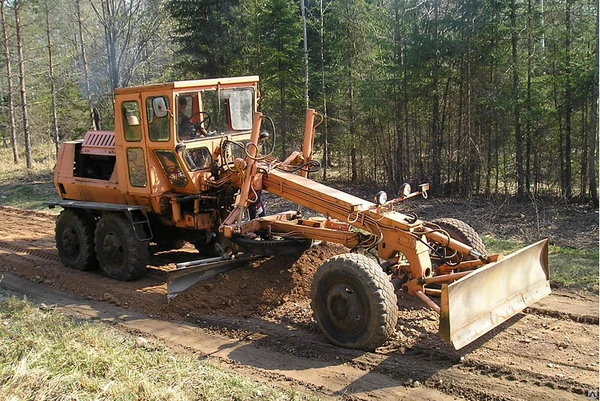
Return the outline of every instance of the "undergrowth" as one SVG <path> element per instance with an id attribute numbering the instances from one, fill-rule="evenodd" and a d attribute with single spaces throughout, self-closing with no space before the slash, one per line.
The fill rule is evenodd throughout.
<path id="1" fill-rule="evenodd" d="M 9 206 L 31 210 L 37 210 L 50 211 L 44 202 L 58 200 L 59 198 L 52 183 L 53 172 L 55 164 L 55 151 L 53 145 L 34 147 L 32 152 L 33 164 L 31 168 L 27 169 L 24 155 L 21 153 L 19 162 L 15 165 L 11 148 L 0 148 L 0 205 Z"/>
<path id="2" fill-rule="evenodd" d="M 599 273 L 598 269 L 600 256 L 598 250 L 580 249 L 550 245 L 548 251 L 548 255 L 550 270 L 550 280 L 553 288 L 564 288 L 590 291 L 596 293 L 599 291 Z M 489 253 L 499 253 L 507 255 L 520 249 L 527 245 L 519 242 L 513 241 L 500 240 L 489 236 L 483 236 L 483 240 Z"/>

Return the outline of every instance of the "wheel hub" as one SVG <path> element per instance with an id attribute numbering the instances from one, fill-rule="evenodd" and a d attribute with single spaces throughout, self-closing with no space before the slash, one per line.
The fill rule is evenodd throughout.
<path id="1" fill-rule="evenodd" d="M 64 251 L 71 257 L 75 258 L 79 254 L 80 248 L 79 239 L 75 231 L 71 229 L 65 229 L 62 233 L 62 246 Z"/>
<path id="2" fill-rule="evenodd" d="M 355 332 L 363 326 L 363 321 L 365 317 L 365 309 L 358 295 L 350 288 L 343 284 L 336 284 L 327 292 L 326 302 L 329 315 L 337 328 L 344 332 L 350 333 Z"/>
<path id="3" fill-rule="evenodd" d="M 112 265 L 117 267 L 122 265 L 125 256 L 123 246 L 121 239 L 117 234 L 113 233 L 108 233 L 105 237 L 103 243 L 103 249 L 106 255 L 108 260 Z"/>

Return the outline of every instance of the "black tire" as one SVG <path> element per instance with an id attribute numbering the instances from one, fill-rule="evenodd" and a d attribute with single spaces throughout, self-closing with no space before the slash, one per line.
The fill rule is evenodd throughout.
<path id="1" fill-rule="evenodd" d="M 137 279 L 141 277 L 145 274 L 149 256 L 147 241 L 138 241 L 131 223 L 125 216 L 115 213 L 109 213 L 102 216 L 97 225 L 95 233 L 95 242 L 97 255 L 99 264 L 105 274 L 109 277 L 122 281 L 128 281 Z"/>
<path id="2" fill-rule="evenodd" d="M 311 305 L 314 317 L 323 333 L 333 344 L 343 347 L 372 351 L 383 344 L 394 332 L 398 316 L 397 300 L 393 286 L 380 266 L 374 261 L 361 254 L 342 254 L 329 259 L 320 266 L 314 277 L 311 288 Z"/>
<path id="3" fill-rule="evenodd" d="M 94 243 L 94 237 L 95 221 L 93 217 L 84 211 L 79 211 L 70 209 L 66 209 L 61 212 L 57 220 L 55 230 L 55 236 L 56 244 L 59 256 L 63 264 L 70 268 L 87 271 L 92 270 L 98 267 Z"/>
<path id="4" fill-rule="evenodd" d="M 431 221 L 449 234 L 451 238 L 455 239 L 471 247 L 475 250 L 483 255 L 487 255 L 487 251 L 480 236 L 477 233 L 471 226 L 461 220 L 450 218 L 442 218 Z M 463 255 L 462 260 L 471 260 L 475 259 L 472 255 Z M 451 253 L 455 253 L 452 250 Z"/>

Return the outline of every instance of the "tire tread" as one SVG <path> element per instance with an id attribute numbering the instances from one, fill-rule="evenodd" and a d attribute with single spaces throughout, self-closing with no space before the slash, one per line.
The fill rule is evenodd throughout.
<path id="1" fill-rule="evenodd" d="M 393 287 L 387 276 L 376 262 L 360 254 L 349 253 L 336 256 L 329 259 L 318 269 L 314 277 L 311 289 L 311 305 L 315 319 L 325 336 L 334 344 L 349 348 L 356 348 L 371 351 L 384 344 L 394 333 L 397 320 L 398 309 L 396 304 L 397 300 Z M 330 333 L 325 322 L 321 322 L 317 315 L 322 305 L 317 305 L 317 294 L 319 290 L 319 282 L 330 274 L 345 274 L 358 277 L 360 281 L 364 283 L 364 288 L 368 289 L 372 301 L 370 312 L 373 318 L 371 327 L 366 337 L 358 339 L 352 343 L 342 343 L 336 338 L 334 333 Z"/>

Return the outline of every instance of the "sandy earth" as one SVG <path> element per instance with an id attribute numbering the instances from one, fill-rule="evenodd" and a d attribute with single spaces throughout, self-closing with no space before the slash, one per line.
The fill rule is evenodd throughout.
<path id="1" fill-rule="evenodd" d="M 77 306 L 78 313 L 115 320 L 127 330 L 163 339 L 173 346 L 207 355 L 252 377 L 286 386 L 296 386 L 329 397 L 352 400 L 416 399 L 535 400 L 587 399 L 588 390 L 598 390 L 598 297 L 593 293 L 558 291 L 460 351 L 455 351 L 436 336 L 437 316 L 412 298 L 399 294 L 399 319 L 394 337 L 374 353 L 343 349 L 331 345 L 321 334 L 312 318 L 308 299 L 312 274 L 325 259 L 346 251 L 341 245 L 319 244 L 301 254 L 258 261 L 194 286 L 167 303 L 164 267 L 175 261 L 190 260 L 199 257 L 191 247 L 155 255 L 151 258 L 150 273 L 142 280 L 124 283 L 105 278 L 100 273 L 75 271 L 62 267 L 55 249 L 54 234 L 55 216 L 0 207 L 0 271 L 6 275 L 0 287 L 27 294 L 38 302 Z M 560 226 L 562 216 L 549 214 L 542 227 Z M 592 243 L 597 236 L 597 225 L 586 231 L 592 236 L 583 238 Z M 513 213 L 518 220 L 521 211 L 510 209 L 505 213 Z M 121 318 L 136 315 L 135 319 Z M 514 224 L 505 229 L 514 230 Z M 508 231 L 502 234 L 511 237 Z"/>

